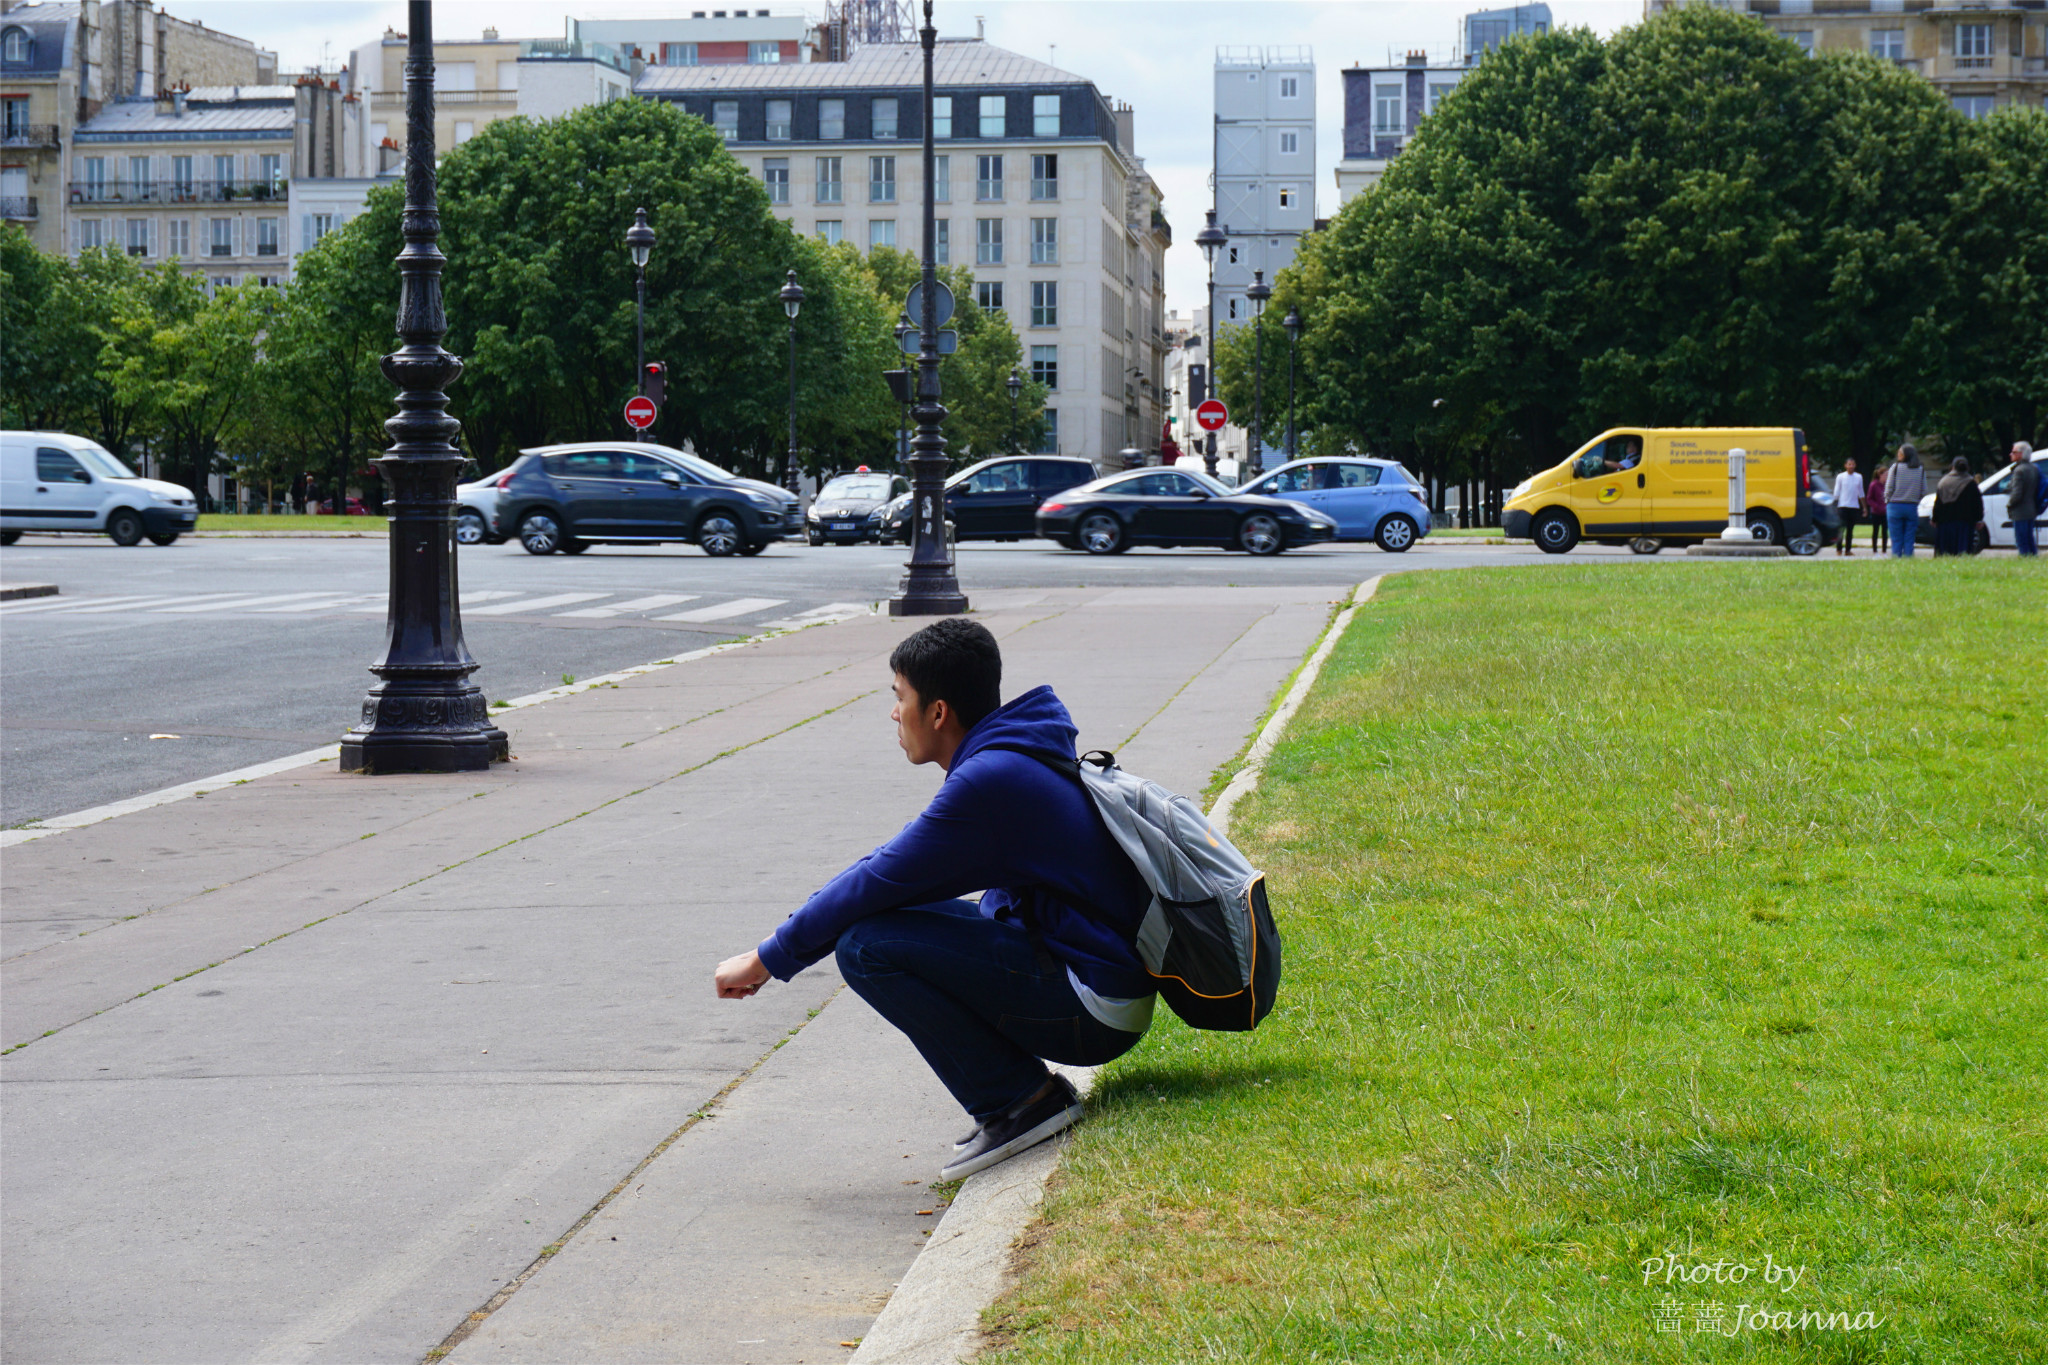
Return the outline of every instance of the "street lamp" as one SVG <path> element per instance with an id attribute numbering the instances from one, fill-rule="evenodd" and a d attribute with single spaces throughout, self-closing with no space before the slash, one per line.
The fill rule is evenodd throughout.
<path id="1" fill-rule="evenodd" d="M 1227 242 L 1227 233 L 1217 225 L 1214 209 L 1206 211 L 1206 223 L 1194 240 L 1203 252 L 1207 268 L 1207 321 L 1206 360 L 1209 375 L 1207 396 L 1215 397 L 1220 386 L 1215 360 L 1215 266 L 1217 253 Z M 1204 457 L 1206 471 L 1211 478 L 1216 477 L 1218 464 L 1216 433 L 1209 432 Z"/>
<path id="2" fill-rule="evenodd" d="M 1006 387 L 1011 403 L 1010 445 L 1014 453 L 1018 448 L 1017 434 L 1018 428 L 1018 420 L 1017 407 L 1023 384 L 1022 374 L 1017 367 L 1013 366 L 1006 381 Z"/>
<path id="3" fill-rule="evenodd" d="M 508 737 L 490 722 L 486 699 L 469 678 L 479 666 L 462 641 L 454 521 L 454 484 L 464 459 L 452 442 L 461 425 L 447 414 L 447 389 L 461 373 L 463 363 L 440 345 L 446 331 L 435 173 L 434 60 L 431 0 L 411 0 L 405 78 L 407 115 L 405 244 L 397 258 L 402 280 L 396 327 L 404 346 L 381 360 L 383 374 L 398 387 L 397 414 L 385 423 L 394 443 L 378 462 L 387 494 L 389 585 L 386 650 L 369 668 L 378 678 L 363 701 L 360 721 L 340 741 L 340 770 L 374 774 L 480 771 L 508 757 Z"/>
<path id="4" fill-rule="evenodd" d="M 644 313 L 646 266 L 656 239 L 653 230 L 647 225 L 647 209 L 637 207 L 634 225 L 626 232 L 625 237 L 636 272 L 636 373 L 639 395 L 646 396 L 646 369 L 644 357 Z M 638 429 L 636 439 L 643 442 L 652 440 L 651 427 Z"/>
<path id="5" fill-rule="evenodd" d="M 1291 306 L 1282 324 L 1289 337 L 1288 400 L 1288 411 L 1286 445 L 1286 459 L 1290 462 L 1297 458 L 1297 440 L 1295 420 L 1295 364 L 1296 344 L 1303 325 L 1297 308 Z"/>
<path id="6" fill-rule="evenodd" d="M 889 602 L 892 617 L 964 614 L 969 604 L 958 583 L 951 549 L 944 532 L 946 505 L 943 481 L 947 469 L 946 444 L 941 425 L 946 415 L 939 376 L 938 293 L 935 252 L 934 52 L 937 34 L 932 18 L 933 0 L 924 0 L 924 25 L 918 30 L 923 56 L 922 115 L 923 231 L 916 397 L 917 432 L 911 456 L 913 551 L 897 593 Z"/>
<path id="7" fill-rule="evenodd" d="M 1255 328 L 1255 378 L 1254 415 L 1248 454 L 1250 467 L 1248 476 L 1255 477 L 1262 472 L 1263 429 L 1262 422 L 1262 315 L 1265 304 L 1271 295 L 1271 287 L 1263 281 L 1263 270 L 1255 271 L 1255 278 L 1246 295 L 1252 306 Z"/>
<path id="8" fill-rule="evenodd" d="M 800 483 L 796 431 L 797 412 L 796 323 L 805 294 L 798 283 L 795 269 L 789 269 L 779 296 L 789 320 L 789 390 L 788 443 L 785 485 L 792 494 L 800 493 Z"/>

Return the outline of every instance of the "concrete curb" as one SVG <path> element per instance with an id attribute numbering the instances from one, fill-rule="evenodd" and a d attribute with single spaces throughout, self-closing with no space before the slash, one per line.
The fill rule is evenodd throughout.
<path id="1" fill-rule="evenodd" d="M 1000 1296 L 1006 1286 L 1011 1249 L 1037 1214 L 1049 1178 L 1066 1143 L 1056 1139 L 966 1179 L 935 1231 L 850 1358 L 852 1365 L 958 1365 L 973 1358 L 981 1348 L 980 1313 Z M 1213 824 L 1225 831 L 1234 805 L 1257 786 L 1266 762 L 1360 606 L 1372 597 L 1383 574 L 1361 582 L 1348 606 L 1340 612 L 1253 743 L 1243 765 L 1209 812 Z M 1084 1096 L 1091 1091 L 1097 1069 L 1054 1067 L 1068 1076 Z"/>
<path id="2" fill-rule="evenodd" d="M 49 584 L 31 583 L 0 587 L 0 601 L 9 601 L 56 596 L 60 593 L 57 585 Z"/>

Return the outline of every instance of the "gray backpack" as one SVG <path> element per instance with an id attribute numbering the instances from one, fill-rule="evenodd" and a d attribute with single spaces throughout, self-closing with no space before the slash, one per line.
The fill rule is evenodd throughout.
<path id="1" fill-rule="evenodd" d="M 1175 1013 L 1193 1028 L 1241 1032 L 1255 1027 L 1273 1008 L 1281 971 L 1281 942 L 1266 899 L 1264 876 L 1212 826 L 1195 802 L 1118 767 L 1112 754 L 1096 750 L 1077 760 L 1054 752 L 1006 745 L 989 745 L 1025 754 L 1077 779 L 1154 896 L 1135 939 L 1140 960 Z"/>

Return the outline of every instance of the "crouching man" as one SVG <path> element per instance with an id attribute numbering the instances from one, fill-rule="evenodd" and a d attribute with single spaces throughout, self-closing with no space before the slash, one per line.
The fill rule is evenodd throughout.
<path id="1" fill-rule="evenodd" d="M 997 640 L 979 623 L 949 617 L 903 640 L 890 657 L 899 743 L 911 764 L 936 763 L 946 774 L 927 808 L 891 840 L 834 877 L 759 946 L 716 967 L 715 986 L 723 999 L 751 997 L 771 976 L 784 981 L 833 952 L 845 981 L 881 1015 L 903 1032 L 978 1126 L 958 1143 L 941 1176 L 956 1179 L 1005 1160 L 1077 1122 L 1083 1111 L 1073 1087 L 1044 1064 L 1100 1065 L 1135 1046 L 1150 1023 L 1155 994 L 1133 944 L 1151 894 L 1078 782 L 1016 748 L 1074 758 L 1077 730 L 1062 703 L 1043 685 L 1000 705 L 1001 658 Z M 979 905 L 959 897 L 980 891 Z"/>

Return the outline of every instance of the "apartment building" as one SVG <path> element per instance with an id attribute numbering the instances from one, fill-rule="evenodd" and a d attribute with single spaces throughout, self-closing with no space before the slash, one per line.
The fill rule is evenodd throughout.
<path id="1" fill-rule="evenodd" d="M 1080 455 L 1110 470 L 1125 447 L 1154 448 L 1164 413 L 1163 260 L 1171 238 L 1159 190 L 1134 150 L 1134 111 L 1111 103 L 1085 78 L 978 40 L 941 38 L 935 52 L 936 254 L 940 262 L 974 270 L 976 307 L 1003 314 L 1016 330 L 1031 377 L 1048 387 L 1046 453 Z M 762 180 L 776 213 L 802 235 L 922 251 L 922 52 L 913 44 L 864 44 L 845 61 L 710 66 L 650 65 L 636 87 L 642 96 L 671 102 L 715 127 L 741 163 Z"/>
<path id="2" fill-rule="evenodd" d="M 1488 52 L 1517 36 L 1546 34 L 1552 29 L 1552 15 L 1547 4 L 1536 3 L 1476 12 L 1466 16 L 1463 22 L 1463 65 L 1475 66 Z"/>
<path id="3" fill-rule="evenodd" d="M 1214 73 L 1214 183 L 1217 224 L 1231 239 L 1215 260 L 1215 308 L 1220 326 L 1241 325 L 1252 317 L 1245 293 L 1260 270 L 1269 285 L 1292 260 L 1303 236 L 1314 229 L 1315 153 L 1315 69 L 1312 50 L 1304 47 L 1223 47 L 1217 51 Z"/>
<path id="4" fill-rule="evenodd" d="M 174 259 L 216 287 L 252 280 L 281 285 L 289 278 L 291 259 L 337 225 L 332 210 L 297 212 L 295 186 L 360 176 L 359 102 L 335 80 L 307 74 L 289 85 L 203 88 L 171 91 L 156 99 L 115 99 L 76 128 L 71 141 L 71 173 L 66 189 L 70 252 L 113 245 L 146 260 Z"/>
<path id="5" fill-rule="evenodd" d="M 1754 15 L 1811 54 L 1842 51 L 1865 52 L 1886 59 L 1933 82 L 1959 111 L 1974 119 L 2011 102 L 2048 109 L 2048 8 L 2039 0 L 1713 0 L 1722 7 Z M 1646 18 L 1673 6 L 1675 0 L 1645 0 Z"/>
<path id="6" fill-rule="evenodd" d="M 72 239 L 66 182 L 74 130 L 113 100 L 150 96 L 167 88 L 275 84 L 278 57 L 246 40 L 153 9 L 147 0 L 85 0 L 30 4 L 17 0 L 0 0 L 0 218 L 23 226 L 40 250 L 66 252 Z"/>
<path id="7" fill-rule="evenodd" d="M 1467 74 L 1470 68 L 1457 60 L 1433 62 L 1425 51 L 1412 50 L 1401 65 L 1371 68 L 1356 65 L 1341 72 L 1344 98 L 1343 159 L 1335 170 L 1340 207 L 1373 185 L 1416 132 L 1420 124 Z"/>
<path id="8" fill-rule="evenodd" d="M 647 17 L 605 20 L 567 20 L 567 40 L 608 44 L 639 55 L 648 65 L 686 66 L 795 64 L 819 59 L 819 31 L 802 12 L 778 15 L 767 9 L 693 10 L 689 17 Z"/>

